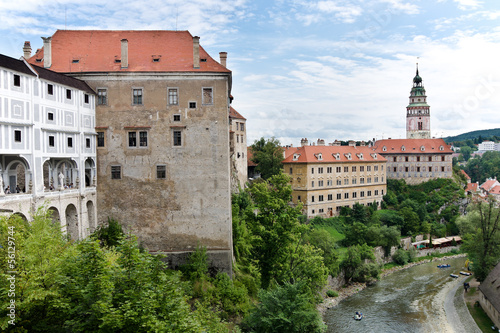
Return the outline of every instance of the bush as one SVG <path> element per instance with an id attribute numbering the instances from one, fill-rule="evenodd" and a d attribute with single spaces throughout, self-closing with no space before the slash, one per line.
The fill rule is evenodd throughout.
<path id="1" fill-rule="evenodd" d="M 117 220 L 108 217 L 108 222 L 107 226 L 102 225 L 95 230 L 92 236 L 94 239 L 98 239 L 100 241 L 101 245 L 107 247 L 118 246 L 120 242 L 124 239 L 124 233 L 122 227 Z"/>
<path id="2" fill-rule="evenodd" d="M 259 293 L 260 303 L 254 308 L 249 317 L 245 318 L 245 324 L 249 327 L 251 331 L 271 333 L 280 333 L 284 332 L 291 333 L 298 332 L 319 333 L 324 332 L 326 328 L 319 313 L 311 302 L 309 295 L 301 292 L 302 287 L 300 283 L 292 284 L 287 284 L 282 286 L 278 286 L 268 291 L 262 289 Z"/>
<path id="3" fill-rule="evenodd" d="M 326 293 L 327 296 L 330 297 L 338 297 L 338 292 L 330 290 L 329 289 Z"/>
<path id="4" fill-rule="evenodd" d="M 394 262 L 400 265 L 404 265 L 408 263 L 409 259 L 408 253 L 406 251 L 402 249 L 398 249 L 393 255 L 392 257 Z"/>
<path id="5" fill-rule="evenodd" d="M 188 279 L 192 281 L 200 279 L 206 278 L 208 273 L 208 258 L 206 252 L 206 247 L 197 246 L 196 250 L 189 255 L 188 262 L 180 267 L 181 272 L 188 277 Z"/>

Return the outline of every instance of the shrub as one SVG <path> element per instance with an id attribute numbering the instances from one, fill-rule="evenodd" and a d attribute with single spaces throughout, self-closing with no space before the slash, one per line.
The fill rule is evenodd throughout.
<path id="1" fill-rule="evenodd" d="M 327 296 L 330 297 L 338 297 L 338 292 L 330 290 L 329 289 L 326 293 Z"/>
<path id="2" fill-rule="evenodd" d="M 119 245 L 120 241 L 122 241 L 124 237 L 124 233 L 122 227 L 118 221 L 113 218 L 108 217 L 107 226 L 102 225 L 95 230 L 92 237 L 99 240 L 102 246 L 108 247 L 117 246 Z"/>
<path id="3" fill-rule="evenodd" d="M 392 257 L 394 262 L 400 265 L 404 265 L 408 263 L 409 257 L 408 259 L 408 254 L 405 250 L 401 249 L 398 249 L 393 255 Z"/>

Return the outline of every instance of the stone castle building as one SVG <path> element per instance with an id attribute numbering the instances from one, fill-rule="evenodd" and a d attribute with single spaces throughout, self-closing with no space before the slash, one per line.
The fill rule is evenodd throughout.
<path id="1" fill-rule="evenodd" d="M 283 162 L 284 172 L 292 178 L 291 185 L 293 190 L 292 195 L 293 204 L 302 203 L 304 212 L 309 219 L 318 216 L 328 217 L 338 214 L 342 207 L 352 207 L 356 202 L 366 206 L 374 203 L 379 206 L 386 191 L 386 159 L 366 146 L 355 146 L 353 141 L 349 146 L 331 145 L 326 146 L 323 140 L 318 140 L 318 145 L 308 145 L 307 139 L 303 139 L 300 147 L 285 147 L 285 158 Z"/>
<path id="2" fill-rule="evenodd" d="M 218 63 L 200 46 L 199 37 L 194 37 L 187 31 L 113 31 L 91 30 L 82 31 L 58 30 L 53 36 L 44 38 L 44 47 L 30 58 L 30 62 L 85 81 L 97 94 L 96 120 L 97 144 L 97 172 L 99 199 L 97 207 L 99 223 L 103 223 L 109 216 L 117 219 L 127 231 L 137 235 L 140 243 L 153 253 L 166 253 L 170 264 L 174 267 L 184 260 L 187 254 L 199 245 L 206 246 L 213 265 L 231 274 L 232 247 L 231 199 L 230 194 L 229 117 L 231 83 L 231 71 L 225 67 L 227 54 L 222 52 Z"/>
<path id="3" fill-rule="evenodd" d="M 387 159 L 387 178 L 394 179 L 404 179 L 409 184 L 416 184 L 437 178 L 452 178 L 452 149 L 447 145 L 443 139 L 439 139 L 431 138 L 430 131 L 430 108 L 426 101 L 427 97 L 417 67 L 416 75 L 413 79 L 413 85 L 410 95 L 410 103 L 407 107 L 406 134 L 407 139 L 391 139 L 379 140 L 374 143 L 373 149 Z"/>
<path id="4" fill-rule="evenodd" d="M 32 212 L 43 205 L 52 213 L 53 221 L 58 221 L 73 239 L 78 239 L 86 236 L 97 227 L 96 210 L 97 196 L 96 192 L 95 95 L 91 88 L 84 82 L 28 63 L 25 59 L 19 60 L 1 55 L 0 56 L 0 212 L 19 215 L 28 220 L 32 218 Z M 30 45 L 26 42 L 25 51 L 29 53 Z"/>
<path id="5" fill-rule="evenodd" d="M 247 151 L 246 128 L 246 119 L 232 107 L 230 107 L 229 117 L 230 131 L 230 149 L 231 161 L 233 165 L 232 170 L 235 174 L 233 177 L 234 178 L 233 191 L 238 191 L 238 186 L 243 189 L 248 180 L 247 161 L 248 156 Z"/>

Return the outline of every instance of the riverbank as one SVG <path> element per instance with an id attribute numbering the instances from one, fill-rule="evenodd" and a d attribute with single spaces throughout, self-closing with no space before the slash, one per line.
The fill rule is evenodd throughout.
<path id="1" fill-rule="evenodd" d="M 318 311 L 323 315 L 325 314 L 326 310 L 336 306 L 343 300 L 359 292 L 367 287 L 367 283 L 355 283 L 335 291 L 339 292 L 337 297 L 325 297 L 322 302 L 317 307 Z M 453 258 L 461 257 L 465 257 L 467 254 L 460 254 L 456 255 L 453 255 L 441 257 L 435 257 L 415 262 L 402 266 L 396 266 L 386 270 L 383 270 L 380 275 L 381 279 L 395 272 L 426 263 L 436 261 L 442 261 L 447 260 Z M 336 290 L 330 286 L 326 286 L 325 290 L 329 289 Z"/>

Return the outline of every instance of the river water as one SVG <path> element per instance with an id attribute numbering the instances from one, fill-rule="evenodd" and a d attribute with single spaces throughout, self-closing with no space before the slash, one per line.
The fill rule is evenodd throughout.
<path id="1" fill-rule="evenodd" d="M 342 301 L 334 308 L 327 310 L 323 318 L 328 326 L 328 332 L 375 332 L 380 333 L 399 332 L 440 332 L 447 331 L 446 325 L 446 317 L 443 307 L 444 299 L 448 290 L 460 282 L 450 277 L 451 273 L 459 274 L 463 268 L 466 257 L 450 259 L 446 261 L 436 261 L 416 266 L 403 270 L 395 272 L 379 281 L 375 284 Z M 356 311 L 361 311 L 364 316 L 360 322 L 352 319 Z M 451 268 L 437 268 L 437 264 L 449 263 Z"/>

